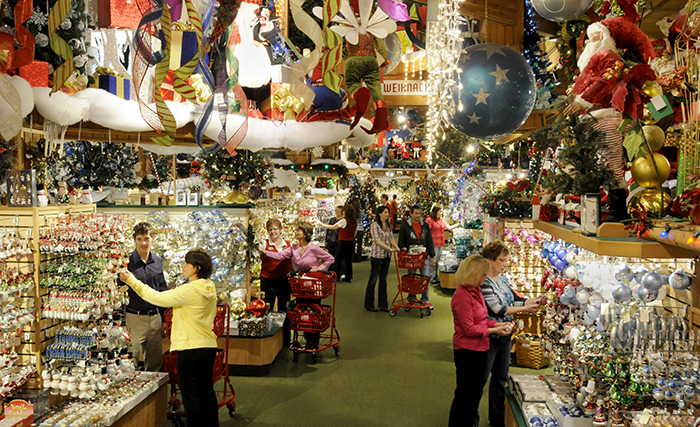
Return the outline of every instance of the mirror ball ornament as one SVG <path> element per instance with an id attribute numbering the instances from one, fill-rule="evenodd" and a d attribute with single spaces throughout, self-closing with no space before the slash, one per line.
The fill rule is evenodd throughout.
<path id="1" fill-rule="evenodd" d="M 663 201 L 664 212 L 666 212 L 673 201 L 670 195 L 656 188 L 648 188 L 634 194 L 630 200 L 628 207 L 628 211 L 631 215 L 634 209 L 647 212 L 648 216 L 651 218 L 660 218 L 666 214 L 662 215 L 662 199 Z"/>
<path id="2" fill-rule="evenodd" d="M 250 305 L 249 303 L 248 311 L 254 315 L 254 316 L 259 317 L 263 316 L 267 311 L 267 307 L 266 303 L 262 300 L 261 299 L 258 299 L 251 301 Z"/>
<path id="3" fill-rule="evenodd" d="M 682 270 L 678 269 L 673 273 L 669 277 L 669 284 L 675 289 L 682 290 L 690 288 L 692 281 L 689 274 Z"/>
<path id="4" fill-rule="evenodd" d="M 619 284 L 613 291 L 613 297 L 616 301 L 623 302 L 628 301 L 632 296 L 632 292 L 630 288 L 625 284 Z"/>
<path id="5" fill-rule="evenodd" d="M 667 180 L 670 174 L 670 163 L 666 157 L 659 153 L 654 153 L 653 157 L 657 167 L 658 167 L 659 177 L 657 177 L 656 170 L 650 156 L 639 157 L 635 159 L 630 169 L 633 178 L 636 183 L 642 187 L 649 188 L 658 187 L 659 185 Z M 660 176 L 661 182 L 658 181 Z"/>
<path id="6" fill-rule="evenodd" d="M 657 272 L 653 271 L 645 274 L 642 278 L 641 282 L 642 286 L 651 291 L 656 291 L 660 289 L 663 285 L 663 281 L 661 275 Z"/>
<path id="7" fill-rule="evenodd" d="M 384 70 L 384 76 L 390 73 L 401 63 L 401 57 L 403 50 L 400 38 L 396 33 L 391 33 L 384 39 L 384 43 L 386 47 L 389 54 L 387 59 L 389 63 Z"/>
<path id="8" fill-rule="evenodd" d="M 518 129 L 528 118 L 534 106 L 537 92 L 535 78 L 530 66 L 520 53 L 501 44 L 485 43 L 471 46 L 464 50 L 459 62 L 462 72 L 460 77 L 463 88 L 455 91 L 455 105 L 459 105 L 460 101 L 457 97 L 461 95 L 462 112 L 456 109 L 451 118 L 452 125 L 467 136 L 485 140 L 497 139 L 507 135 Z"/>
<path id="9" fill-rule="evenodd" d="M 562 22 L 576 19 L 585 13 L 589 9 L 593 2 L 593 0 L 532 0 L 532 5 L 539 15 L 548 20 L 556 22 Z"/>

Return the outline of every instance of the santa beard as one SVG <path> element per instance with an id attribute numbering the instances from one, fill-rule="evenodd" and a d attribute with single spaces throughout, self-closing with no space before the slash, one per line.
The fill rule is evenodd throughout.
<path id="1" fill-rule="evenodd" d="M 583 71 L 588 64 L 591 58 L 597 53 L 603 50 L 607 49 L 619 54 L 616 48 L 615 42 L 612 38 L 608 36 L 604 36 L 601 41 L 591 42 L 589 41 L 580 56 L 577 64 L 580 71 Z"/>

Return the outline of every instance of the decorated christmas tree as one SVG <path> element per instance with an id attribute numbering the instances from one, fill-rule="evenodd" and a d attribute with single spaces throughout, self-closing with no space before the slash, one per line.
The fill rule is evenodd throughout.
<path id="1" fill-rule="evenodd" d="M 429 216 L 432 210 L 433 206 L 437 205 L 445 207 L 448 200 L 446 192 L 442 185 L 437 179 L 433 178 L 434 179 L 428 179 L 423 183 L 418 185 L 416 190 L 417 192 L 417 200 L 422 208 L 422 213 L 424 218 Z"/>
<path id="2" fill-rule="evenodd" d="M 374 214 L 374 209 L 378 206 L 379 201 L 376 195 L 376 191 L 374 183 L 372 179 L 368 179 L 364 186 L 356 177 L 350 178 L 350 191 L 346 203 L 351 205 L 357 199 L 360 203 L 361 208 L 365 213 L 367 225 Z"/>
<path id="3" fill-rule="evenodd" d="M 63 157 L 59 159 L 59 173 L 56 180 L 66 182 L 70 187 L 98 189 L 103 186 L 109 186 L 113 187 L 137 185 L 141 180 L 136 173 L 138 158 L 133 148 L 117 143 L 82 141 L 70 141 L 65 143 Z"/>
<path id="4" fill-rule="evenodd" d="M 541 37 L 539 33 L 536 18 L 536 13 L 530 1 L 526 0 L 525 3 L 524 26 L 523 41 L 523 57 L 527 60 L 531 67 L 537 81 L 542 84 L 544 89 L 552 89 L 557 83 L 556 78 L 553 73 L 547 71 L 551 64 L 548 57 L 545 52 L 542 52 L 540 45 L 541 41 Z"/>
<path id="5" fill-rule="evenodd" d="M 237 155 L 231 156 L 225 149 L 216 153 L 204 155 L 201 159 L 202 173 L 206 183 L 211 187 L 223 187 L 237 190 L 247 193 L 251 192 L 251 197 L 256 194 L 267 184 L 273 181 L 273 167 L 267 158 L 260 154 L 246 151 L 239 151 Z"/>

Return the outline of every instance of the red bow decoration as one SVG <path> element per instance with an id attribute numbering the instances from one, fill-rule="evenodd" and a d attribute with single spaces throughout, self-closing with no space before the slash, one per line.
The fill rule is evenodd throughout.
<path id="1" fill-rule="evenodd" d="M 656 81 L 656 76 L 652 68 L 646 64 L 637 64 L 628 73 L 626 69 L 621 72 L 620 79 L 614 88 L 612 94 L 612 105 L 616 110 L 629 115 L 634 120 L 643 116 L 643 107 L 650 101 L 650 97 L 644 93 L 641 89 L 648 80 Z"/>
<path id="2" fill-rule="evenodd" d="M 623 229 L 628 230 L 633 230 L 637 237 L 637 240 L 641 239 L 641 238 L 653 225 L 651 221 L 647 219 L 647 212 L 643 210 L 632 208 L 632 216 L 635 218 L 631 222 L 623 227 Z"/>

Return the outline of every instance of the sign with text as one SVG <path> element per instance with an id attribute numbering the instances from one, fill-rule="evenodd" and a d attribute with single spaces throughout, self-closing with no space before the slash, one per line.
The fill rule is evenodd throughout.
<path id="1" fill-rule="evenodd" d="M 427 96 L 429 91 L 429 82 L 422 80 L 385 80 L 382 84 L 382 91 L 384 95 L 392 96 L 403 95 L 418 95 Z"/>

